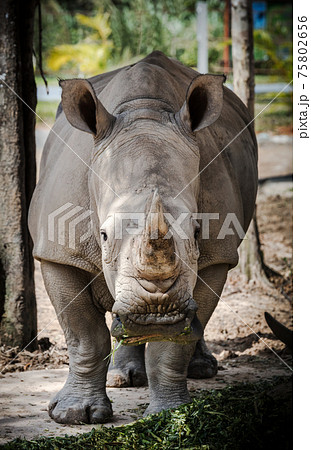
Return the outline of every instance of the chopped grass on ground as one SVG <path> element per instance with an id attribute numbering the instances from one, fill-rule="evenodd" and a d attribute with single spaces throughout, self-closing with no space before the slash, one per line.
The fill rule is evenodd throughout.
<path id="1" fill-rule="evenodd" d="M 214 450 L 279 449 L 286 450 L 292 448 L 292 379 L 288 377 L 279 377 L 269 382 L 265 381 L 255 384 L 242 383 L 220 390 L 196 393 L 192 403 L 183 406 L 175 410 L 164 411 L 156 415 L 149 416 L 134 423 L 125 426 L 93 429 L 90 433 L 54 438 L 44 438 L 29 441 L 17 439 L 1 447 L 6 450 L 25 449 L 102 449 L 111 450 L 117 448 L 122 450 L 129 449 L 144 449 L 148 450 L 159 449 L 203 449 Z"/>

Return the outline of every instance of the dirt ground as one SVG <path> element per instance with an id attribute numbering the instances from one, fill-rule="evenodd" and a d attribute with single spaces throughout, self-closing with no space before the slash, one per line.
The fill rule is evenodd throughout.
<path id="1" fill-rule="evenodd" d="M 188 380 L 189 390 L 220 388 L 238 381 L 257 381 L 261 379 L 270 379 L 276 375 L 291 375 L 292 357 L 284 345 L 274 337 L 264 318 L 264 312 L 268 311 L 276 318 L 287 326 L 292 327 L 292 183 L 290 175 L 292 171 L 292 141 L 290 136 L 274 136 L 267 134 L 258 135 L 259 147 L 259 178 L 265 181 L 260 184 L 257 203 L 257 217 L 265 263 L 281 275 L 271 283 L 264 284 L 254 280 L 247 284 L 237 268 L 231 271 L 220 302 L 205 331 L 205 340 L 220 364 L 217 376 L 210 380 Z M 41 332 L 39 338 L 48 338 L 40 341 L 41 349 L 33 353 L 25 351 L 4 369 L 0 379 L 0 444 L 17 437 L 33 438 L 39 435 L 54 436 L 89 431 L 94 425 L 68 426 L 57 424 L 50 419 L 47 412 L 47 406 L 50 399 L 62 386 L 68 372 L 68 360 L 65 341 L 61 330 L 44 288 L 38 264 L 36 264 L 36 288 L 38 304 L 38 328 Z M 113 421 L 105 426 L 119 425 L 131 422 L 141 416 L 140 407 L 148 402 L 148 387 L 118 389 L 108 388 L 108 395 L 112 401 L 115 414 Z M 0 369 L 9 363 L 17 354 L 16 349 L 0 347 Z M 53 343 L 47 350 L 48 342 Z"/>

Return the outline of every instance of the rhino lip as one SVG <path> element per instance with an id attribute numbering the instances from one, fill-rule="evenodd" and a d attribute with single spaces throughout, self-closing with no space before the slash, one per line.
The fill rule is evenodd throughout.
<path id="1" fill-rule="evenodd" d="M 196 314 L 191 322 L 189 318 L 181 321 L 176 324 L 151 327 L 147 325 L 139 327 L 138 333 L 132 332 L 125 327 L 118 316 L 114 319 L 111 328 L 111 335 L 124 345 L 139 345 L 148 342 L 154 342 L 169 341 L 182 344 L 186 344 L 201 338 L 203 334 L 203 329 L 201 324 L 198 319 Z M 145 330 L 141 329 L 145 326 Z M 133 323 L 133 325 L 138 325 Z"/>

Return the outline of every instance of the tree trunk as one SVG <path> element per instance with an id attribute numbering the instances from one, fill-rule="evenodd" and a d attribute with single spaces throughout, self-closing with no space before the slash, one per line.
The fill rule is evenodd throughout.
<path id="1" fill-rule="evenodd" d="M 232 0 L 231 3 L 232 7 L 231 11 L 232 15 L 232 23 L 231 27 L 232 39 L 233 80 L 234 92 L 238 95 L 248 108 L 252 117 L 254 117 L 254 72 L 253 49 L 253 31 L 252 8 L 251 0 Z"/>
<path id="2" fill-rule="evenodd" d="M 32 244 L 27 225 L 28 208 L 36 179 L 35 148 L 35 116 L 8 87 L 12 88 L 34 111 L 36 106 L 36 87 L 34 78 L 32 58 L 34 16 L 37 0 L 0 0 L 0 21 L 1 25 L 0 46 L 1 55 L 0 62 L 0 158 L 1 162 L 0 175 L 0 208 L 1 212 L 0 225 L 0 342 L 10 345 L 24 347 L 35 337 L 37 332 L 36 305 L 34 283 L 34 267 L 32 255 Z M 28 348 L 33 350 L 36 346 L 36 340 Z"/>
<path id="3" fill-rule="evenodd" d="M 251 0 L 231 0 L 232 26 L 231 25 L 232 38 L 233 85 L 234 91 L 241 99 L 248 108 L 252 118 L 254 115 L 254 72 L 253 49 L 253 31 L 252 8 Z M 245 238 L 241 245 L 239 250 L 240 258 L 240 262 L 239 266 L 241 271 L 246 277 L 248 281 L 256 279 L 267 282 L 263 262 L 263 256 L 261 250 L 255 210 L 253 219 L 251 222 Z"/>
<path id="4" fill-rule="evenodd" d="M 265 272 L 264 267 L 263 254 L 261 250 L 261 246 L 260 242 L 256 214 L 256 210 L 255 210 L 253 218 L 250 224 L 247 232 L 246 237 L 243 241 L 239 249 L 239 266 L 240 270 L 246 277 L 248 281 L 256 279 L 259 279 L 265 282 L 267 281 Z"/>

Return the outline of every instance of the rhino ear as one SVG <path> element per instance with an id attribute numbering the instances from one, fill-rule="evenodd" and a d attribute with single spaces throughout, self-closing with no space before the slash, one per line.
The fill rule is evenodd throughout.
<path id="1" fill-rule="evenodd" d="M 116 118 L 106 110 L 97 97 L 92 86 L 87 80 L 79 79 L 73 79 L 71 80 L 61 80 L 59 83 L 62 89 L 62 107 L 67 119 L 71 125 L 78 129 L 92 134 L 94 138 L 99 139 L 106 135 Z"/>
<path id="2" fill-rule="evenodd" d="M 200 75 L 193 79 L 187 90 L 186 99 L 181 109 L 177 114 L 183 125 L 187 129 L 192 132 L 198 131 L 210 125 L 217 120 L 221 112 L 223 104 L 223 84 L 226 79 L 224 75 L 208 75 Z"/>

